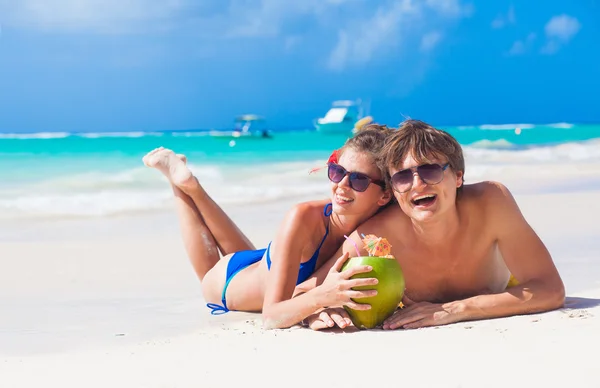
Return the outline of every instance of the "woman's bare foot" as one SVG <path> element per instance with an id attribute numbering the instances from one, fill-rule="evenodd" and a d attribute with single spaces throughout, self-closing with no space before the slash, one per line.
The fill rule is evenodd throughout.
<path id="1" fill-rule="evenodd" d="M 160 147 L 151 151 L 143 157 L 143 161 L 146 166 L 158 169 L 160 171 L 167 177 L 172 184 L 183 189 L 195 183 L 195 180 L 191 172 L 186 165 L 187 160 L 184 155 L 176 154 L 171 150 Z"/>

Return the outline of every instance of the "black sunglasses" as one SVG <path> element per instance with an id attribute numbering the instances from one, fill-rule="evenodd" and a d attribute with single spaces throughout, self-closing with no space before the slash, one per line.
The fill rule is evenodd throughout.
<path id="1" fill-rule="evenodd" d="M 328 163 L 328 177 L 331 181 L 335 183 L 339 183 L 343 180 L 345 176 L 349 175 L 349 186 L 354 190 L 359 192 L 363 192 L 367 190 L 368 186 L 372 183 L 379 185 L 383 189 L 385 189 L 385 182 L 379 180 L 375 180 L 364 174 L 359 172 L 351 172 L 347 171 L 344 167 L 335 163 Z"/>
<path id="2" fill-rule="evenodd" d="M 449 167 L 449 162 L 443 165 L 437 164 L 426 164 L 398 171 L 391 178 L 391 183 L 394 190 L 400 193 L 408 192 L 412 188 L 414 179 L 413 180 L 415 171 L 423 182 L 429 185 L 434 185 L 442 181 L 444 175 L 444 171 Z"/>

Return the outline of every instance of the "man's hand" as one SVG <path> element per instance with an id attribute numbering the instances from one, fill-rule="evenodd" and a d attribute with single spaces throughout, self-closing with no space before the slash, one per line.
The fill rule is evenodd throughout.
<path id="1" fill-rule="evenodd" d="M 412 329 L 431 326 L 437 326 L 457 322 L 458 320 L 456 316 L 452 314 L 447 304 L 436 304 L 427 302 L 411 303 L 408 307 L 395 311 L 393 315 L 384 321 L 383 326 L 383 330 L 392 330 L 400 328 L 407 329 Z"/>
<path id="2" fill-rule="evenodd" d="M 343 329 L 348 327 L 352 325 L 352 321 L 346 311 L 342 308 L 329 308 L 317 313 L 313 314 L 305 319 L 306 325 L 310 328 L 314 330 L 319 330 L 331 328 L 337 325 L 339 327 Z"/>

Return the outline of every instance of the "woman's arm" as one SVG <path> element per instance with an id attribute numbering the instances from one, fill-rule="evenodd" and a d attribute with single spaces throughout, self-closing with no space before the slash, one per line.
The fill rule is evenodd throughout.
<path id="1" fill-rule="evenodd" d="M 347 260 L 347 256 L 340 257 L 327 273 L 328 282 L 324 282 L 320 287 L 313 288 L 304 293 L 293 298 L 301 260 L 304 248 L 311 250 L 315 247 L 314 230 L 321 225 L 320 213 L 312 211 L 310 204 L 300 204 L 288 213 L 275 239 L 271 245 L 272 263 L 268 278 L 263 306 L 263 325 L 267 328 L 285 328 L 296 324 L 323 307 L 334 307 L 346 304 L 355 308 L 360 308 L 364 305 L 355 304 L 351 299 L 372 296 L 374 290 L 362 291 L 354 291 L 350 288 L 362 285 L 372 285 L 373 279 L 365 279 L 347 280 L 353 275 L 360 272 L 368 272 L 372 270 L 366 266 L 353 268 L 340 273 L 341 266 Z"/>
<path id="2" fill-rule="evenodd" d="M 296 286 L 293 295 L 295 297 L 311 290 L 322 284 L 329 273 L 332 267 L 334 267 L 337 260 L 346 253 L 348 253 L 348 257 L 352 257 L 356 256 L 356 249 L 351 241 L 360 241 L 360 236 L 357 230 L 350 235 L 350 240 L 346 239 L 333 256 L 313 273 L 314 274 L 302 283 Z M 361 246 L 360 251 L 360 255 L 368 256 L 368 252 Z"/>
<path id="3" fill-rule="evenodd" d="M 334 265 L 337 260 L 344 254 L 344 245 L 342 245 L 334 255 L 325 263 L 319 268 L 306 280 L 300 284 L 297 285 L 293 293 L 293 297 L 296 297 L 309 291 L 315 288 L 323 283 L 329 272 Z"/>

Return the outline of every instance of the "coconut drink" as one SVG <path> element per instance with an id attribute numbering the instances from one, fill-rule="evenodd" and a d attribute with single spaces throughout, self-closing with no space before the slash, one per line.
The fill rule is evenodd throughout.
<path id="1" fill-rule="evenodd" d="M 355 303 L 366 303 L 372 305 L 370 310 L 354 310 L 348 307 L 344 306 L 355 326 L 360 329 L 371 329 L 382 324 L 397 308 L 401 303 L 405 289 L 405 283 L 403 273 L 399 264 L 390 253 L 392 247 L 385 238 L 381 238 L 371 235 L 367 235 L 362 239 L 369 256 L 353 257 L 346 261 L 342 268 L 344 270 L 359 265 L 368 265 L 372 267 L 372 272 L 355 274 L 352 278 L 369 278 L 373 277 L 378 279 L 378 284 L 371 286 L 363 286 L 352 288 L 356 290 L 364 290 L 373 289 L 377 290 L 377 295 L 373 297 L 355 299 Z"/>

